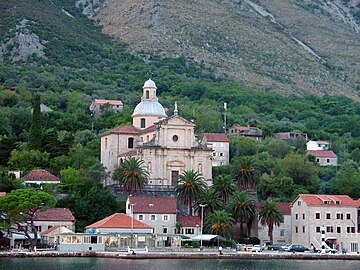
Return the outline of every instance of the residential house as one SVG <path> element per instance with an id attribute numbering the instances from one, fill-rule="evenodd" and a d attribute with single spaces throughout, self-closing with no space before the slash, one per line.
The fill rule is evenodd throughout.
<path id="1" fill-rule="evenodd" d="M 255 140 L 262 140 L 263 136 L 263 131 L 260 129 L 256 127 L 244 126 L 236 125 L 236 124 L 229 128 L 229 135 L 243 136 L 246 137 L 251 138 Z"/>
<path id="2" fill-rule="evenodd" d="M 354 200 L 346 195 L 327 195 L 301 194 L 293 201 L 291 208 L 292 230 L 292 244 L 300 244 L 309 247 L 312 243 L 318 248 L 322 246 L 321 239 L 321 230 L 325 229 L 325 238 L 327 245 L 333 248 L 339 247 L 339 251 L 344 248 L 349 252 L 359 252 L 360 234 L 359 208 L 360 204 L 359 200 Z"/>
<path id="3" fill-rule="evenodd" d="M 300 138 L 306 140 L 307 140 L 307 133 L 297 132 L 283 132 L 279 133 L 276 133 L 275 136 L 276 139 L 290 140 Z"/>
<path id="4" fill-rule="evenodd" d="M 96 116 L 100 115 L 104 110 L 111 110 L 115 112 L 117 112 L 122 111 L 123 107 L 123 105 L 122 101 L 118 100 L 111 100 L 99 99 L 95 99 L 90 106 L 89 109 L 95 117 Z"/>
<path id="5" fill-rule="evenodd" d="M 0 197 L 3 196 L 4 196 L 8 193 L 4 192 L 0 192 Z"/>
<path id="6" fill-rule="evenodd" d="M 128 196 L 126 203 L 126 214 L 154 228 L 154 233 L 167 235 L 168 234 L 174 234 L 176 231 L 176 213 L 177 215 L 176 201 L 175 197 L 146 196 Z"/>
<path id="7" fill-rule="evenodd" d="M 207 145 L 210 148 L 212 148 L 212 166 L 218 166 L 225 165 L 229 164 L 229 140 L 226 134 L 222 133 L 205 133 L 203 138 L 202 143 Z"/>
<path id="8" fill-rule="evenodd" d="M 291 221 L 291 203 L 277 203 L 277 207 L 280 213 L 282 213 L 283 217 L 284 217 L 283 222 L 280 223 L 280 226 L 274 226 L 273 233 L 273 243 L 291 243 L 292 238 Z M 257 233 L 259 240 L 260 238 L 261 243 L 269 243 L 268 226 L 266 225 L 262 225 L 258 219 L 257 220 L 258 224 L 257 225 L 258 229 Z M 258 202 L 257 202 L 255 204 L 258 213 L 262 203 Z"/>
<path id="9" fill-rule="evenodd" d="M 28 184 L 34 186 L 40 186 L 40 189 L 43 185 L 44 184 L 59 184 L 60 182 L 60 178 L 52 174 L 46 170 L 33 170 L 27 174 L 23 177 L 21 178 L 23 179 L 25 184 Z"/>
<path id="10" fill-rule="evenodd" d="M 329 150 L 329 149 L 331 145 L 329 142 L 323 141 L 310 141 L 306 143 L 307 147 L 307 150 Z"/>
<path id="11" fill-rule="evenodd" d="M 201 218 L 198 216 L 178 216 L 177 218 L 177 222 L 181 223 L 181 227 L 179 233 L 190 238 L 193 238 L 201 234 Z"/>
<path id="12" fill-rule="evenodd" d="M 55 226 L 45 231 L 40 233 L 41 239 L 42 242 L 50 246 L 57 246 L 58 244 L 58 242 L 57 235 L 67 233 L 74 233 L 74 232 L 67 228 L 63 226 Z"/>
<path id="13" fill-rule="evenodd" d="M 338 164 L 338 158 L 336 154 L 331 150 L 308 150 L 306 154 L 314 156 L 316 160 L 319 164 L 321 166 L 337 166 Z"/>
<path id="14" fill-rule="evenodd" d="M 34 225 L 36 226 L 38 233 L 44 232 L 53 227 L 65 227 L 72 231 L 75 231 L 75 218 L 69 208 L 51 208 L 45 210 L 41 209 L 37 211 L 35 217 L 34 221 Z"/>

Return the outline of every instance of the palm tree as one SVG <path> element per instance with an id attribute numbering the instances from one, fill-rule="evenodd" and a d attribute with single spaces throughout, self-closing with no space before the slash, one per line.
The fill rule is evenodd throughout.
<path id="1" fill-rule="evenodd" d="M 228 201 L 230 196 L 235 192 L 236 188 L 236 187 L 232 179 L 228 176 L 225 176 L 221 175 L 216 178 L 215 178 L 213 183 L 213 187 L 216 191 L 219 197 L 224 203 L 225 205 Z"/>
<path id="2" fill-rule="evenodd" d="M 178 184 L 175 189 L 176 192 L 181 202 L 188 205 L 188 214 L 192 216 L 192 205 L 195 200 L 201 195 L 206 188 L 207 187 L 202 176 L 199 172 L 192 170 L 188 171 L 186 171 L 182 174 L 179 177 Z"/>
<path id="3" fill-rule="evenodd" d="M 232 225 L 234 221 L 234 220 L 230 214 L 224 210 L 216 210 L 207 217 L 205 224 L 205 228 L 213 234 L 222 235 L 220 236 L 226 237 L 230 235 L 232 231 Z"/>
<path id="4" fill-rule="evenodd" d="M 244 224 L 246 224 L 247 228 L 247 236 L 249 236 L 250 232 L 250 225 L 252 221 L 255 217 L 255 207 L 253 201 L 250 200 L 246 192 L 247 191 L 236 191 L 230 200 L 228 206 L 229 212 L 231 212 L 232 213 L 234 218 L 240 223 L 240 235 L 243 236 L 244 234 Z"/>
<path id="5" fill-rule="evenodd" d="M 204 210 L 204 219 L 206 219 L 207 215 L 211 212 L 215 212 L 213 211 L 218 210 L 222 207 L 222 203 L 220 200 L 217 196 L 217 194 L 215 190 L 211 188 L 205 188 L 199 198 L 196 202 L 194 206 L 195 210 L 197 211 L 201 210 L 200 204 L 201 205 L 206 205 L 206 206 Z"/>
<path id="6" fill-rule="evenodd" d="M 118 181 L 123 191 L 126 192 L 134 193 L 142 189 L 146 184 L 149 177 L 149 174 L 145 168 L 144 161 L 138 158 L 134 157 L 130 157 L 125 160 L 122 164 L 115 169 L 113 176 L 114 179 Z"/>
<path id="7" fill-rule="evenodd" d="M 256 164 L 254 158 L 249 156 L 243 156 L 238 162 L 236 166 L 236 169 L 235 178 L 237 181 L 240 188 L 246 190 L 255 188 L 257 183 L 257 177 L 255 169 Z"/>
<path id="8" fill-rule="evenodd" d="M 260 208 L 259 215 L 259 219 L 261 224 L 263 225 L 267 225 L 268 227 L 268 235 L 270 240 L 270 244 L 273 244 L 273 231 L 274 225 L 278 227 L 282 221 L 283 223 L 283 216 L 281 212 L 278 209 L 275 201 L 269 200 L 268 200 L 264 202 Z"/>

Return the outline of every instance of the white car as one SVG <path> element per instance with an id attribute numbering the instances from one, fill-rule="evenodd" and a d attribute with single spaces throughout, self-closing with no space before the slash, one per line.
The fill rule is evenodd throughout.
<path id="1" fill-rule="evenodd" d="M 263 251 L 263 247 L 260 245 L 254 245 L 252 248 L 252 252 L 262 252 Z"/>

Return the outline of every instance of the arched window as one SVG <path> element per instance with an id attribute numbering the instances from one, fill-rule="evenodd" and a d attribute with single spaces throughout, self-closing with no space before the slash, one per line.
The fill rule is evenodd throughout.
<path id="1" fill-rule="evenodd" d="M 202 173 L 202 168 L 203 170 L 202 165 L 200 162 L 198 165 L 198 172 L 201 173 Z"/>
<path id="2" fill-rule="evenodd" d="M 141 121 L 140 125 L 141 123 L 141 128 L 145 128 L 146 124 L 145 126 L 146 121 L 145 123 L 145 118 L 141 118 L 140 121 Z"/>
<path id="3" fill-rule="evenodd" d="M 152 163 L 150 162 L 148 162 L 148 166 L 147 167 L 148 173 L 150 173 L 151 175 L 152 171 Z"/>
<path id="4" fill-rule="evenodd" d="M 149 142 L 150 138 L 148 134 L 147 137 L 147 142 Z"/>
<path id="5" fill-rule="evenodd" d="M 128 138 L 128 148 L 133 148 L 134 146 L 134 138 Z"/>
<path id="6" fill-rule="evenodd" d="M 147 89 L 146 94 L 146 99 L 149 99 L 149 91 Z"/>

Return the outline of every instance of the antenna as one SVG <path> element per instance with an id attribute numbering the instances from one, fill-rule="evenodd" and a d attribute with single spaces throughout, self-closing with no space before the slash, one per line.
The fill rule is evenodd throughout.
<path id="1" fill-rule="evenodd" d="M 228 103 L 224 102 L 224 132 L 226 135 L 227 131 L 227 120 L 226 116 L 227 117 L 226 113 L 227 109 L 227 104 Z"/>

